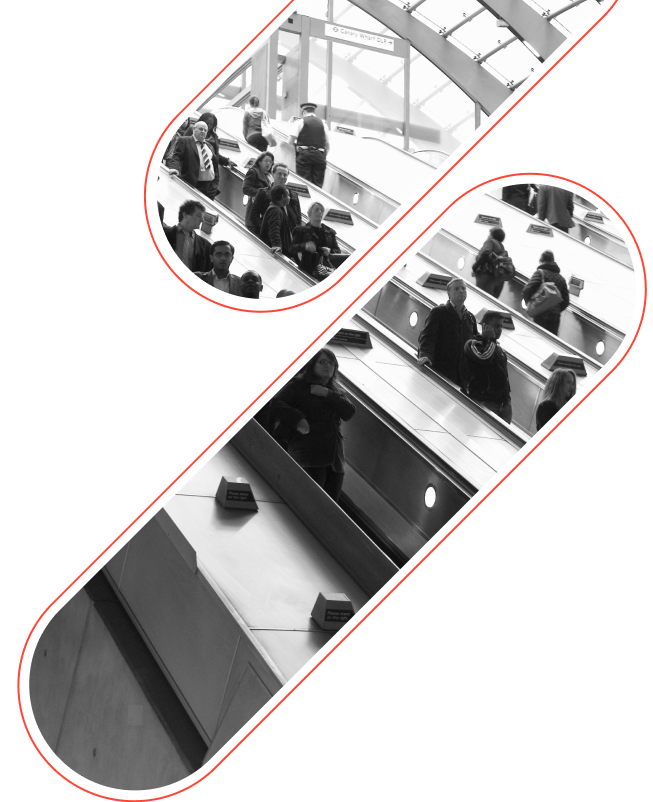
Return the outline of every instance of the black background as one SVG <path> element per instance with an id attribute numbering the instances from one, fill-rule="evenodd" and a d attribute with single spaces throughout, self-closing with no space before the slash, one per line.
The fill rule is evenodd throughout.
<path id="1" fill-rule="evenodd" d="M 194 295 L 169 272 L 154 249 L 143 215 L 143 178 L 153 146 L 170 119 L 256 31 L 233 27 L 209 65 L 196 56 L 175 64 L 166 54 L 175 41 L 168 22 L 149 22 L 140 48 L 97 70 L 96 91 L 104 90 L 102 118 L 128 133 L 127 140 L 106 129 L 101 153 L 117 170 L 107 173 L 95 198 L 102 235 L 93 234 L 61 298 L 41 345 L 42 401 L 29 442 L 28 467 L 34 472 L 34 506 L 24 520 L 41 544 L 29 564 L 31 591 L 21 606 L 22 643 L 41 612 L 249 405 L 368 282 L 368 276 L 384 268 L 451 200 L 480 182 L 504 174 L 533 171 L 568 177 L 593 189 L 616 206 L 644 248 L 643 169 L 649 160 L 642 120 L 645 100 L 637 80 L 644 36 L 634 28 L 634 14 L 622 2 L 501 124 L 349 279 L 322 299 L 290 313 L 261 314 L 226 311 Z M 605 665 L 601 650 L 618 638 L 615 587 L 628 571 L 640 531 L 630 529 L 630 511 L 642 504 L 639 456 L 643 434 L 638 428 L 643 345 L 641 336 L 623 364 L 526 463 L 211 777 L 190 793 L 211 794 L 252 773 L 269 779 L 302 768 L 339 770 L 347 763 L 364 781 L 378 760 L 394 775 L 414 770 L 423 753 L 493 742 L 495 726 L 510 721 L 515 734 L 554 712 L 567 717 L 570 687 L 581 700 Z M 24 741 L 23 758 L 45 790 L 61 783 Z"/>

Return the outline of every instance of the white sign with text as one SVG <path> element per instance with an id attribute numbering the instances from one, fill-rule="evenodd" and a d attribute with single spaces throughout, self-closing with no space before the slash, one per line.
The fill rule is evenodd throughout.
<path id="1" fill-rule="evenodd" d="M 325 36 L 329 38 L 335 38 L 347 41 L 360 46 L 366 45 L 371 46 L 392 52 L 395 50 L 395 39 L 391 37 L 345 27 L 335 24 L 327 23 L 325 26 Z"/>

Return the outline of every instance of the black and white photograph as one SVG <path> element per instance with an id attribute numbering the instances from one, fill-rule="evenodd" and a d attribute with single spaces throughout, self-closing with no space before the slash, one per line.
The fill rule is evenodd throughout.
<path id="1" fill-rule="evenodd" d="M 3 463 L 5 795 L 49 800 L 108 799 L 432 800 L 642 800 L 650 798 L 652 546 L 650 538 L 647 406 L 651 395 L 646 260 L 651 251 L 646 86 L 651 11 L 628 0 L 279 0 L 184 8 L 170 1 L 98 4 L 36 2 L 8 7 L 3 53 L 7 152 L 25 155 L 4 163 L 8 266 L 4 308 Z M 26 165 L 36 158 L 52 168 L 43 192 Z"/>

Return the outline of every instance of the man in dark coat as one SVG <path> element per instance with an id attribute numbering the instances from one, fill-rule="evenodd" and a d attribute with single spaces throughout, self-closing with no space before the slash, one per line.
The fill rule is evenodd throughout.
<path id="1" fill-rule="evenodd" d="M 538 201 L 537 214 L 540 220 L 546 220 L 555 228 L 566 233 L 575 225 L 573 218 L 574 206 L 573 195 L 571 191 L 548 185 L 540 185 L 538 192 Z"/>
<path id="2" fill-rule="evenodd" d="M 266 211 L 261 224 L 261 231 L 260 236 L 263 242 L 267 244 L 274 253 L 281 253 L 290 258 L 292 237 L 290 226 L 285 210 L 289 203 L 290 199 L 288 188 L 282 186 L 274 186 L 271 191 L 271 202 Z"/>
<path id="3" fill-rule="evenodd" d="M 478 402 L 510 424 L 512 420 L 512 411 L 507 356 L 497 341 L 502 332 L 503 313 L 496 311 L 488 311 L 482 320 L 482 333 L 465 342 L 463 359 L 461 363 L 461 374 L 463 389 L 472 399 Z"/>
<path id="4" fill-rule="evenodd" d="M 188 200 L 183 203 L 179 210 L 179 223 L 175 226 L 167 226 L 163 224 L 164 233 L 171 246 L 181 261 L 192 271 L 196 273 L 208 272 L 212 267 L 210 259 L 210 242 L 197 234 L 196 230 L 200 225 L 205 208 L 199 201 Z"/>
<path id="5" fill-rule="evenodd" d="M 553 251 L 547 250 L 541 254 L 539 267 L 525 286 L 523 292 L 523 297 L 527 304 L 537 292 L 543 283 L 549 282 L 555 284 L 562 298 L 561 303 L 534 317 L 534 322 L 557 336 L 560 324 L 561 312 L 569 306 L 569 293 L 567 283 L 555 261 Z"/>
<path id="6" fill-rule="evenodd" d="M 528 213 L 532 213 L 530 205 L 530 195 L 531 189 L 535 185 L 525 184 L 518 184 L 514 185 L 507 185 L 502 188 L 502 200 L 519 209 Z"/>
<path id="7" fill-rule="evenodd" d="M 418 357 L 420 365 L 430 367 L 456 384 L 460 384 L 460 363 L 466 341 L 478 333 L 476 319 L 466 308 L 464 304 L 467 296 L 465 281 L 457 278 L 451 280 L 447 286 L 448 303 L 434 307 L 429 314 L 419 337 Z"/>
<path id="8" fill-rule="evenodd" d="M 259 190 L 255 197 L 250 214 L 250 221 L 253 232 L 260 236 L 261 224 L 264 215 L 271 201 L 271 193 L 274 186 L 285 186 L 288 190 L 290 199 L 288 204 L 285 208 L 285 212 L 288 218 L 291 232 L 302 223 L 301 207 L 297 193 L 286 186 L 289 174 L 289 169 L 286 164 L 280 163 L 274 165 L 273 173 L 273 187 L 264 188 Z"/>
<path id="9" fill-rule="evenodd" d="M 195 126 L 192 135 L 180 137 L 175 144 L 174 153 L 168 161 L 168 166 L 172 175 L 180 175 L 181 179 L 190 185 L 196 188 L 212 200 L 219 194 L 219 164 L 228 167 L 236 167 L 235 163 L 218 153 L 205 141 L 208 130 L 207 122 L 197 122 Z"/>

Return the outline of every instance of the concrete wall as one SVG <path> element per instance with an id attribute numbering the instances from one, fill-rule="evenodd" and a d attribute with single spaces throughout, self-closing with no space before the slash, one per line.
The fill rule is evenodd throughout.
<path id="1" fill-rule="evenodd" d="M 30 670 L 30 697 L 35 718 L 45 739 L 52 750 L 64 763 L 84 777 L 112 788 L 139 790 L 163 786 L 184 778 L 189 772 L 85 591 L 80 591 L 50 622 L 38 644 Z"/>

